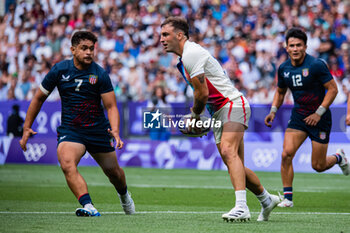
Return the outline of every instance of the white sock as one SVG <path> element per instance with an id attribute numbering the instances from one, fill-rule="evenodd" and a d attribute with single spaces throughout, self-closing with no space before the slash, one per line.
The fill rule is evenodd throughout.
<path id="1" fill-rule="evenodd" d="M 84 207 L 85 208 L 87 208 L 90 209 L 95 207 L 91 204 L 93 203 L 87 203 L 89 204 L 85 204 Z"/>
<path id="2" fill-rule="evenodd" d="M 247 207 L 246 194 L 246 190 L 237 190 L 239 191 L 235 191 L 236 202 L 235 204 L 236 208 L 238 206 L 246 208 Z"/>
<path id="3" fill-rule="evenodd" d="M 124 204 L 129 202 L 130 200 L 129 201 L 130 197 L 130 196 L 128 192 L 127 193 L 123 195 L 119 195 L 121 202 L 124 203 Z"/>
<path id="4" fill-rule="evenodd" d="M 270 193 L 269 195 L 268 191 L 264 188 L 263 192 L 261 194 L 257 195 L 256 196 L 261 204 L 264 208 L 268 206 L 271 202 Z"/>

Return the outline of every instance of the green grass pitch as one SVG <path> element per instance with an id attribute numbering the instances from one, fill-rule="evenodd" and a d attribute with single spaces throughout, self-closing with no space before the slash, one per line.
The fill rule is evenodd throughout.
<path id="1" fill-rule="evenodd" d="M 234 193 L 226 171 L 173 170 L 130 168 L 125 168 L 129 190 L 135 202 L 137 214 L 132 216 L 127 216 L 123 214 L 116 192 L 99 167 L 78 167 L 88 184 L 89 191 L 96 208 L 101 212 L 102 217 L 76 217 L 74 213 L 79 204 L 67 186 L 63 175 L 59 167 L 53 166 L 13 165 L 0 166 L 0 232 L 123 232 L 255 232 L 293 232 L 297 233 L 306 232 L 350 232 L 350 177 L 336 174 L 295 174 L 294 187 L 294 201 L 295 207 L 286 209 L 277 207 L 272 214 L 268 222 L 256 222 L 260 207 L 258 201 L 252 193 L 248 192 L 247 198 L 252 217 L 251 222 L 241 223 L 224 222 L 221 218 L 221 214 L 230 210 L 234 204 Z M 258 176 L 265 187 L 272 193 L 283 190 L 279 173 L 257 172 Z"/>

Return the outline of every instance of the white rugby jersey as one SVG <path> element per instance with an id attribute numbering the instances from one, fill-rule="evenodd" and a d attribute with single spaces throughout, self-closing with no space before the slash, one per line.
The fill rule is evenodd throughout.
<path id="1" fill-rule="evenodd" d="M 222 107 L 229 101 L 238 97 L 242 96 L 242 93 L 237 90 L 224 71 L 222 67 L 216 59 L 205 49 L 198 44 L 190 41 L 186 41 L 184 45 L 183 53 L 181 57 L 179 58 L 179 62 L 177 66 L 187 83 L 193 88 L 189 80 L 194 77 L 200 74 L 205 74 L 207 84 L 209 92 L 208 100 L 206 106 L 210 114 L 212 115 Z"/>

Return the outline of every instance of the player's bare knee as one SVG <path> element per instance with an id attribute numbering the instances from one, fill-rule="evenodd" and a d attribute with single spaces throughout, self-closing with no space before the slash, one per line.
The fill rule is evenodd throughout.
<path id="1" fill-rule="evenodd" d="M 224 154 L 222 157 L 223 160 L 225 164 L 229 169 L 231 163 L 232 165 L 234 161 L 238 159 L 240 159 L 238 153 L 227 153 L 229 154 Z"/>
<path id="2" fill-rule="evenodd" d="M 114 167 L 105 168 L 103 169 L 105 174 L 110 178 L 112 178 L 112 179 L 121 177 L 123 174 L 123 170 L 118 166 Z"/>
<path id="3" fill-rule="evenodd" d="M 322 172 L 326 170 L 326 166 L 324 164 L 318 163 L 312 163 L 312 167 L 315 171 L 320 172 Z"/>
<path id="4" fill-rule="evenodd" d="M 117 171 L 116 167 L 110 167 L 106 168 L 103 168 L 104 173 L 109 177 L 113 177 L 117 176 Z"/>
<path id="5" fill-rule="evenodd" d="M 293 160 L 294 154 L 292 153 L 287 150 L 283 150 L 282 155 L 282 163 L 287 163 L 292 161 Z"/>
<path id="6" fill-rule="evenodd" d="M 61 170 L 62 170 L 65 175 L 68 175 L 72 173 L 77 172 L 77 168 L 75 164 L 70 162 L 60 161 Z"/>
<path id="7" fill-rule="evenodd" d="M 224 159 L 225 164 L 227 164 L 232 160 L 237 158 L 238 157 L 239 157 L 238 153 L 237 153 L 234 151 L 232 146 L 227 145 L 223 144 L 221 147 L 221 154 L 223 161 Z"/>

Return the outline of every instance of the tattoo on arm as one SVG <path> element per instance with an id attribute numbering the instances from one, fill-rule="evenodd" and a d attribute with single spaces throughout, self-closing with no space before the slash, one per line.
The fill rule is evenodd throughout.
<path id="1" fill-rule="evenodd" d="M 201 84 L 203 84 L 205 80 L 204 74 L 202 74 L 197 77 Z"/>
<path id="2" fill-rule="evenodd" d="M 205 75 L 203 74 L 201 74 L 195 77 L 199 80 L 197 81 L 195 81 L 194 90 L 194 104 L 192 110 L 193 112 L 197 114 L 201 114 L 205 107 L 208 97 L 208 93 L 207 86 L 205 80 Z"/>

